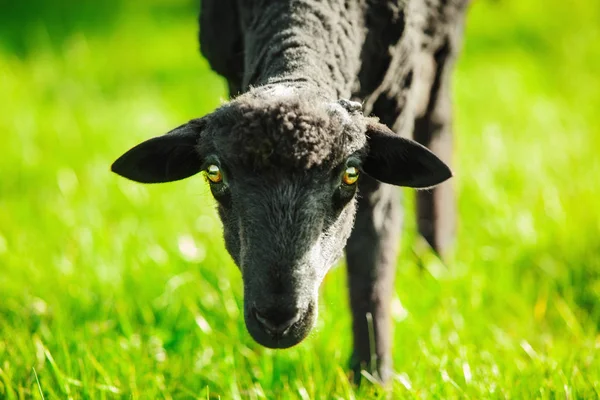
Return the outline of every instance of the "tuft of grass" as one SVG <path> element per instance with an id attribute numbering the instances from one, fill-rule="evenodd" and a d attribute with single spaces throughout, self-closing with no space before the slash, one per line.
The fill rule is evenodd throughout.
<path id="1" fill-rule="evenodd" d="M 0 18 L 0 92 L 2 96 L 0 178 L 0 399 L 219 398 L 393 398 L 594 398 L 600 396 L 600 256 L 600 215 L 597 198 L 600 193 L 599 76 L 600 6 L 594 2 L 549 0 L 541 10 L 535 1 L 474 2 L 468 20 L 465 46 L 455 74 L 456 145 L 455 182 L 459 198 L 460 227 L 455 255 L 447 269 L 425 250 L 414 233 L 414 220 L 408 212 L 393 307 L 396 377 L 388 389 L 367 383 L 356 389 L 348 379 L 347 367 L 352 346 L 344 267 L 337 268 L 327 276 L 322 288 L 320 318 L 315 332 L 299 346 L 281 352 L 262 348 L 250 339 L 243 324 L 241 276 L 225 252 L 213 201 L 200 177 L 165 185 L 141 186 L 110 175 L 109 164 L 128 147 L 214 109 L 225 96 L 225 84 L 196 52 L 196 15 L 188 2 L 150 1 L 135 5 L 114 0 L 101 6 L 85 1 L 74 5 L 61 0 L 51 7 L 37 0 L 35 15 L 15 1 Z"/>

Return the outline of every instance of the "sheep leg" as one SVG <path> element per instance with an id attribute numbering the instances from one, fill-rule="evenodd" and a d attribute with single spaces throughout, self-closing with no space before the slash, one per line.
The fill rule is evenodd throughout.
<path id="1" fill-rule="evenodd" d="M 396 188 L 376 181 L 365 176 L 361 182 L 358 206 L 354 229 L 347 243 L 346 250 L 350 297 L 353 319 L 354 350 L 351 365 L 356 383 L 360 382 L 361 370 L 365 369 L 382 382 L 389 380 L 392 372 L 391 347 L 392 339 L 390 307 L 394 285 L 395 268 L 401 227 L 400 193 Z"/>
<path id="2" fill-rule="evenodd" d="M 414 136 L 415 140 L 427 147 L 448 165 L 452 166 L 453 135 L 452 130 L 451 75 L 463 29 L 453 29 L 441 42 L 432 54 L 421 56 L 425 59 L 431 60 L 433 72 L 430 77 L 428 99 L 425 109 L 415 118 Z M 455 194 L 452 179 L 439 185 L 433 189 L 417 192 L 416 205 L 418 231 L 437 253 L 444 256 L 451 247 L 454 240 L 456 225 L 456 215 Z M 461 25 L 463 20 L 458 20 Z"/>
<path id="3" fill-rule="evenodd" d="M 430 190 L 418 191 L 416 195 L 416 206 L 418 230 L 437 254 L 444 255 L 451 246 L 454 238 L 456 222 L 455 209 L 455 195 L 452 181 L 447 181 Z M 449 95 L 439 93 L 436 103 L 436 112 L 416 119 L 414 135 L 415 140 L 427 147 L 449 166 L 451 166 L 452 144 L 451 113 L 449 109 Z"/>

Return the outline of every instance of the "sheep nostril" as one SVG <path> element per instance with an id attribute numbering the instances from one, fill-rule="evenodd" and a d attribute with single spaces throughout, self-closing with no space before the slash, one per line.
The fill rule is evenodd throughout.
<path id="1" fill-rule="evenodd" d="M 290 317 L 291 313 L 269 312 L 260 312 L 255 309 L 254 312 L 255 317 L 258 322 L 266 332 L 273 336 L 284 336 L 289 330 L 300 318 L 300 313 L 296 312 Z"/>

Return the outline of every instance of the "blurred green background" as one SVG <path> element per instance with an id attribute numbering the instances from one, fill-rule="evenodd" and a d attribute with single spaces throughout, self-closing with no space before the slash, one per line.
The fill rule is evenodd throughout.
<path id="1" fill-rule="evenodd" d="M 243 325 L 240 275 L 224 249 L 213 201 L 200 176 L 172 184 L 143 187 L 109 173 L 109 163 L 131 146 L 214 109 L 226 98 L 225 84 L 198 54 L 196 14 L 199 6 L 190 0 L 23 1 L 1 0 L 0 5 L 0 325 L 0 398 L 140 398 L 366 398 L 384 395 L 375 385 L 352 386 L 346 378 L 351 342 L 344 267 L 330 272 L 323 285 L 318 327 L 308 340 L 286 352 L 267 350 L 252 342 Z M 396 378 L 391 389 L 395 398 L 595 398 L 600 396 L 600 124 L 600 1 L 475 0 L 469 14 L 464 51 L 455 71 L 456 149 L 455 184 L 459 194 L 460 228 L 455 254 L 447 269 L 415 237 L 412 213 L 408 213 L 394 301 Z"/>

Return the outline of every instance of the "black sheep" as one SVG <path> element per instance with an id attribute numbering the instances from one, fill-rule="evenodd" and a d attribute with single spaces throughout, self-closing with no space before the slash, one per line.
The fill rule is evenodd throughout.
<path id="1" fill-rule="evenodd" d="M 318 288 L 325 274 L 346 249 L 354 334 L 353 367 L 359 377 L 360 368 L 367 368 L 384 382 L 391 376 L 391 334 L 390 305 L 401 222 L 399 191 L 390 185 L 429 189 L 452 176 L 447 164 L 451 150 L 450 74 L 452 62 L 458 50 L 467 0 L 346 1 L 340 0 L 203 0 L 200 21 L 201 49 L 215 71 L 227 78 L 233 100 L 211 113 L 134 147 L 113 164 L 113 171 L 132 180 L 147 183 L 174 181 L 205 171 L 223 223 L 226 246 L 242 273 L 244 288 L 244 317 L 249 332 L 256 341 L 271 348 L 287 348 L 304 340 L 316 321 Z M 418 228 L 433 247 L 442 253 L 452 240 L 454 225 L 453 192 L 448 182 L 432 190 L 417 192 Z"/>

